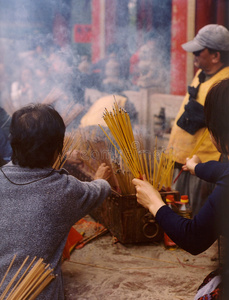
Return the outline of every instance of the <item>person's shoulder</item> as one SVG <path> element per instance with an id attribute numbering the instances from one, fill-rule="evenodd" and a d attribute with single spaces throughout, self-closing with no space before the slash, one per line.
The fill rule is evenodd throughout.
<path id="1" fill-rule="evenodd" d="M 228 65 L 224 67 L 223 67 L 221 71 L 228 71 L 229 69 L 229 65 Z M 228 76 L 229 76 L 229 75 L 228 74 Z"/>
<path id="2" fill-rule="evenodd" d="M 219 78 L 219 80 L 229 78 L 229 66 L 226 66 L 223 68 L 212 77 L 216 78 Z"/>

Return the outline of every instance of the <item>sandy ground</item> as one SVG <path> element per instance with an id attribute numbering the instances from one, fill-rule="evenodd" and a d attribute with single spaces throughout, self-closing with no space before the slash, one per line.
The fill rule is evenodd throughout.
<path id="1" fill-rule="evenodd" d="M 217 255 L 217 243 L 200 255 L 194 256 L 180 249 L 172 250 L 165 249 L 163 243 L 158 244 L 132 245 L 124 245 L 120 243 L 114 243 L 114 238 L 108 233 L 85 245 L 82 249 L 74 250 L 69 261 L 65 261 L 62 265 L 66 295 L 66 300 L 105 300 L 116 299 L 127 300 L 131 299 L 158 300 L 166 299 L 171 300 L 189 300 L 193 299 L 197 289 L 206 275 L 216 268 L 218 261 L 213 260 Z"/>

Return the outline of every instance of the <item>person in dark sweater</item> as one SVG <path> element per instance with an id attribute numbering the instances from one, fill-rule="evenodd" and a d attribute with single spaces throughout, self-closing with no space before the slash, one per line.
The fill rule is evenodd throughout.
<path id="1" fill-rule="evenodd" d="M 61 273 L 61 260 L 64 247 L 71 227 L 91 210 L 100 204 L 110 193 L 111 189 L 109 183 L 103 179 L 108 179 L 110 175 L 110 170 L 104 163 L 99 167 L 95 175 L 95 180 L 90 182 L 82 182 L 71 176 L 64 169 L 56 170 L 51 167 L 62 150 L 65 131 L 65 126 L 63 120 L 57 111 L 50 106 L 42 104 L 28 106 L 20 109 L 13 114 L 10 130 L 12 151 L 12 161 L 0 168 L 0 241 L 0 280 L 2 279 L 15 253 L 16 259 L 0 289 L 0 293 L 19 268 L 28 254 L 31 262 L 34 257 L 43 258 L 45 263 L 54 269 L 55 278 L 36 299 L 49 300 L 64 299 L 64 291 Z"/>
<path id="2" fill-rule="evenodd" d="M 190 173 L 206 181 L 216 184 L 215 188 L 204 205 L 193 219 L 186 219 L 177 214 L 165 205 L 158 191 L 145 180 L 133 179 L 133 182 L 136 188 L 137 201 L 149 210 L 155 217 L 157 221 L 171 239 L 180 247 L 194 255 L 196 255 L 206 250 L 218 239 L 220 235 L 226 235 L 226 240 L 228 240 L 228 232 L 229 227 L 228 220 L 229 206 L 228 202 L 229 196 L 229 162 L 210 161 L 202 164 L 200 160 L 196 155 L 186 159 L 186 165 L 182 166 L 185 171 L 190 171 Z M 228 119 L 229 103 L 229 79 L 225 79 L 213 86 L 207 94 L 204 110 L 207 127 L 211 138 L 218 151 L 226 156 L 229 156 L 229 123 Z M 203 290 L 199 290 L 195 299 L 198 299 L 205 294 L 201 294 Z M 217 280 L 215 288 L 220 288 Z M 215 298 L 201 298 L 202 299 L 217 299 Z M 205 290 L 206 294 L 211 292 Z M 229 249 L 227 243 L 226 244 L 227 249 Z"/>

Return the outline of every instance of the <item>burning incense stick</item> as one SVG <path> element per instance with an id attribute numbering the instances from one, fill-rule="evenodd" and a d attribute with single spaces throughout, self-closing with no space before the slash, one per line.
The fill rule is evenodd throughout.
<path id="1" fill-rule="evenodd" d="M 64 141 L 62 152 L 62 155 L 57 157 L 57 158 L 52 167 L 55 169 L 59 169 L 62 168 L 67 159 L 72 153 L 76 148 L 77 150 L 79 143 L 80 145 L 81 140 L 80 136 L 75 134 L 76 133 L 72 132 L 71 133 L 65 136 Z"/>

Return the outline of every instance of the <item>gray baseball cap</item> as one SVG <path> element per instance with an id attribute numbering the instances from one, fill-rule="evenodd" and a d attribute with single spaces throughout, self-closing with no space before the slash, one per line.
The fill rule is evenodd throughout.
<path id="1" fill-rule="evenodd" d="M 184 44 L 182 44 L 182 48 L 186 51 L 189 52 L 193 52 L 203 50 L 204 48 L 208 48 L 220 51 L 229 51 L 229 31 L 224 26 L 215 24 L 209 24 L 200 29 L 194 39 Z"/>

